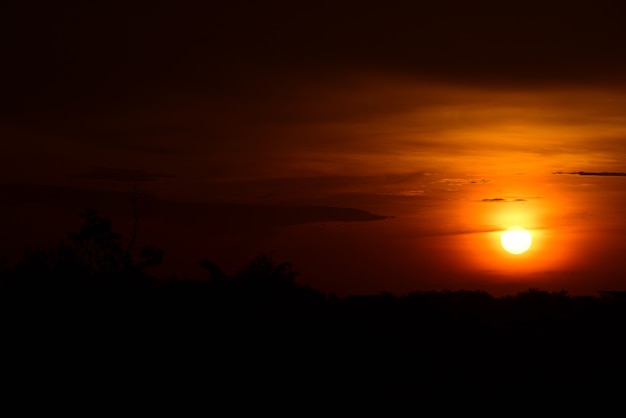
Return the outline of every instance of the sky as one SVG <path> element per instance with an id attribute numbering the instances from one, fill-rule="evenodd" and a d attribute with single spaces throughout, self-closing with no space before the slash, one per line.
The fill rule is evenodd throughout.
<path id="1" fill-rule="evenodd" d="M 621 2 L 356 2 L 284 2 L 98 1 L 9 1 L 2 4 L 2 93 L 0 97 L 0 226 L 3 230 L 0 252 L 13 261 L 25 251 L 65 237 L 80 224 L 78 213 L 90 206 L 111 217 L 117 231 L 128 238 L 133 228 L 133 198 L 141 215 L 138 243 L 153 244 L 165 249 L 165 262 L 152 273 L 206 277 L 197 261 L 208 258 L 231 274 L 260 252 L 293 264 L 300 283 L 340 295 L 368 293 L 471 289 L 503 296 L 530 288 L 593 295 L 599 290 L 626 290 L 623 256 L 626 251 L 626 30 Z M 533 246 L 524 254 L 510 255 L 500 245 L 500 233 L 514 224 L 532 232 Z"/>

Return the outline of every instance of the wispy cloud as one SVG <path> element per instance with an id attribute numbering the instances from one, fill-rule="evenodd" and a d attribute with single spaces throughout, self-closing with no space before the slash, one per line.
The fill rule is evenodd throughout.
<path id="1" fill-rule="evenodd" d="M 473 179 L 451 178 L 444 178 L 446 179 L 441 179 L 434 182 L 435 183 L 441 183 L 453 185 L 479 184 L 483 184 L 489 182 L 489 180 L 485 179 L 477 179 L 479 180 Z"/>
<path id="2" fill-rule="evenodd" d="M 513 199 L 503 198 L 485 198 L 480 200 L 480 202 L 494 203 L 509 202 L 523 202 L 527 201 L 526 199 L 518 198 Z"/>
<path id="3" fill-rule="evenodd" d="M 582 171 L 574 172 L 570 172 L 556 171 L 558 172 L 554 172 L 551 174 L 564 175 L 568 175 L 591 176 L 595 176 L 616 177 L 626 177 L 626 172 L 588 172 Z"/>
<path id="4" fill-rule="evenodd" d="M 141 194 L 140 197 L 144 205 L 150 208 L 148 212 L 157 213 L 164 219 L 176 219 L 181 223 L 188 223 L 208 231 L 244 231 L 258 229 L 270 229 L 275 227 L 322 222 L 361 222 L 385 220 L 391 217 L 351 207 L 269 204 L 218 204 L 161 199 L 149 194 Z M 46 185 L 0 184 L 0 206 L 23 204 L 33 204 L 48 207 L 56 206 L 65 208 L 72 212 L 78 213 L 82 208 L 91 207 L 102 209 L 105 213 L 126 208 L 133 192 L 115 192 L 103 190 L 83 189 Z"/>
<path id="5" fill-rule="evenodd" d="M 406 191 L 390 192 L 385 192 L 377 193 L 379 195 L 402 196 L 414 197 L 417 196 L 422 196 L 426 193 L 425 192 L 424 190 L 404 190 Z"/>

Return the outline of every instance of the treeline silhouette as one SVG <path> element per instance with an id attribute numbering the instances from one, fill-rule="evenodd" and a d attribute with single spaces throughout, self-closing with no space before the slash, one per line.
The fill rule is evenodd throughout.
<path id="1" fill-rule="evenodd" d="M 13 267 L 5 262 L 0 273 L 4 330 L 16 352 L 32 353 L 31 362 L 41 367 L 55 355 L 71 362 L 96 354 L 98 373 L 109 373 L 131 362 L 142 380 L 153 380 L 169 388 L 183 372 L 206 373 L 213 381 L 223 379 L 219 384 L 265 384 L 269 375 L 282 388 L 309 387 L 320 379 L 324 387 L 340 390 L 346 385 L 381 394 L 420 390 L 422 394 L 442 388 L 462 390 L 504 390 L 504 384 L 531 381 L 534 388 L 546 391 L 558 384 L 585 389 L 606 381 L 606 374 L 623 370 L 626 308 L 612 295 L 570 296 L 565 290 L 554 292 L 532 289 L 498 299 L 481 290 L 416 291 L 402 296 L 386 293 L 339 297 L 297 282 L 297 275 L 291 264 L 260 254 L 232 276 L 207 259 L 199 262 L 207 273 L 206 279 L 157 278 L 146 271 L 162 263 L 164 252 L 156 247 L 132 248 L 134 239 L 124 248 L 120 235 L 113 231 L 110 219 L 89 208 L 81 214 L 82 224 L 78 232 L 68 234 L 69 241 L 31 251 Z"/>

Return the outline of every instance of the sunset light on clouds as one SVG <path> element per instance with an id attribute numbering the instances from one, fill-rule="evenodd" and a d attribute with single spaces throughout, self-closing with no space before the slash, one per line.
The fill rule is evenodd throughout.
<path id="1" fill-rule="evenodd" d="M 123 228 L 130 228 L 129 196 L 137 190 L 143 210 L 141 239 L 165 248 L 163 271 L 201 274 L 196 261 L 206 257 L 232 270 L 259 252 L 272 252 L 298 267 L 301 281 L 337 294 L 469 288 L 504 294 L 532 287 L 591 294 L 602 288 L 626 290 L 623 273 L 626 189 L 626 60 L 622 54 L 626 36 L 620 12 L 572 3 L 566 8 L 530 5 L 512 16 L 497 2 L 469 7 L 460 1 L 455 7 L 400 5 L 399 10 L 366 6 L 355 9 L 324 2 L 306 11 L 290 3 L 239 7 L 157 2 L 135 7 L 119 2 L 101 11 L 90 5 L 47 6 L 38 11 L 11 5 L 13 38 L 5 77 L 14 81 L 2 99 L 0 134 L 6 139 L 1 161 L 0 208 L 7 237 L 28 234 L 5 242 L 3 251 L 13 257 L 34 241 L 55 239 L 71 229 L 81 208 L 95 204 Z M 531 232 L 533 245 L 523 254 L 510 254 L 501 247 L 500 233 L 515 224 Z M 36 215 L 45 209 L 59 221 L 50 223 Z"/>

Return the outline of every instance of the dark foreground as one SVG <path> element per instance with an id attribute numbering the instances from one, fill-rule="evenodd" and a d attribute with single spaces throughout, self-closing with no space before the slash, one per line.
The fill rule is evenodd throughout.
<path id="1" fill-rule="evenodd" d="M 202 402 L 208 409 L 234 397 L 240 401 L 227 403 L 232 410 L 245 407 L 254 397 L 277 407 L 286 399 L 299 399 L 299 408 L 309 408 L 333 400 L 352 400 L 354 406 L 424 402 L 441 395 L 488 399 L 566 396 L 570 400 L 600 392 L 609 398 L 624 388 L 626 355 L 624 336 L 626 309 L 614 296 L 569 297 L 565 292 L 551 293 L 532 289 L 512 297 L 494 298 L 483 292 L 466 291 L 414 293 L 400 298 L 389 294 L 336 298 L 296 284 L 243 280 L 178 281 L 157 284 L 6 288 L 2 291 L 3 380 L 20 393 L 55 393 L 54 399 L 90 399 L 107 405 L 140 399 L 154 406 L 182 395 L 189 402 Z"/>

